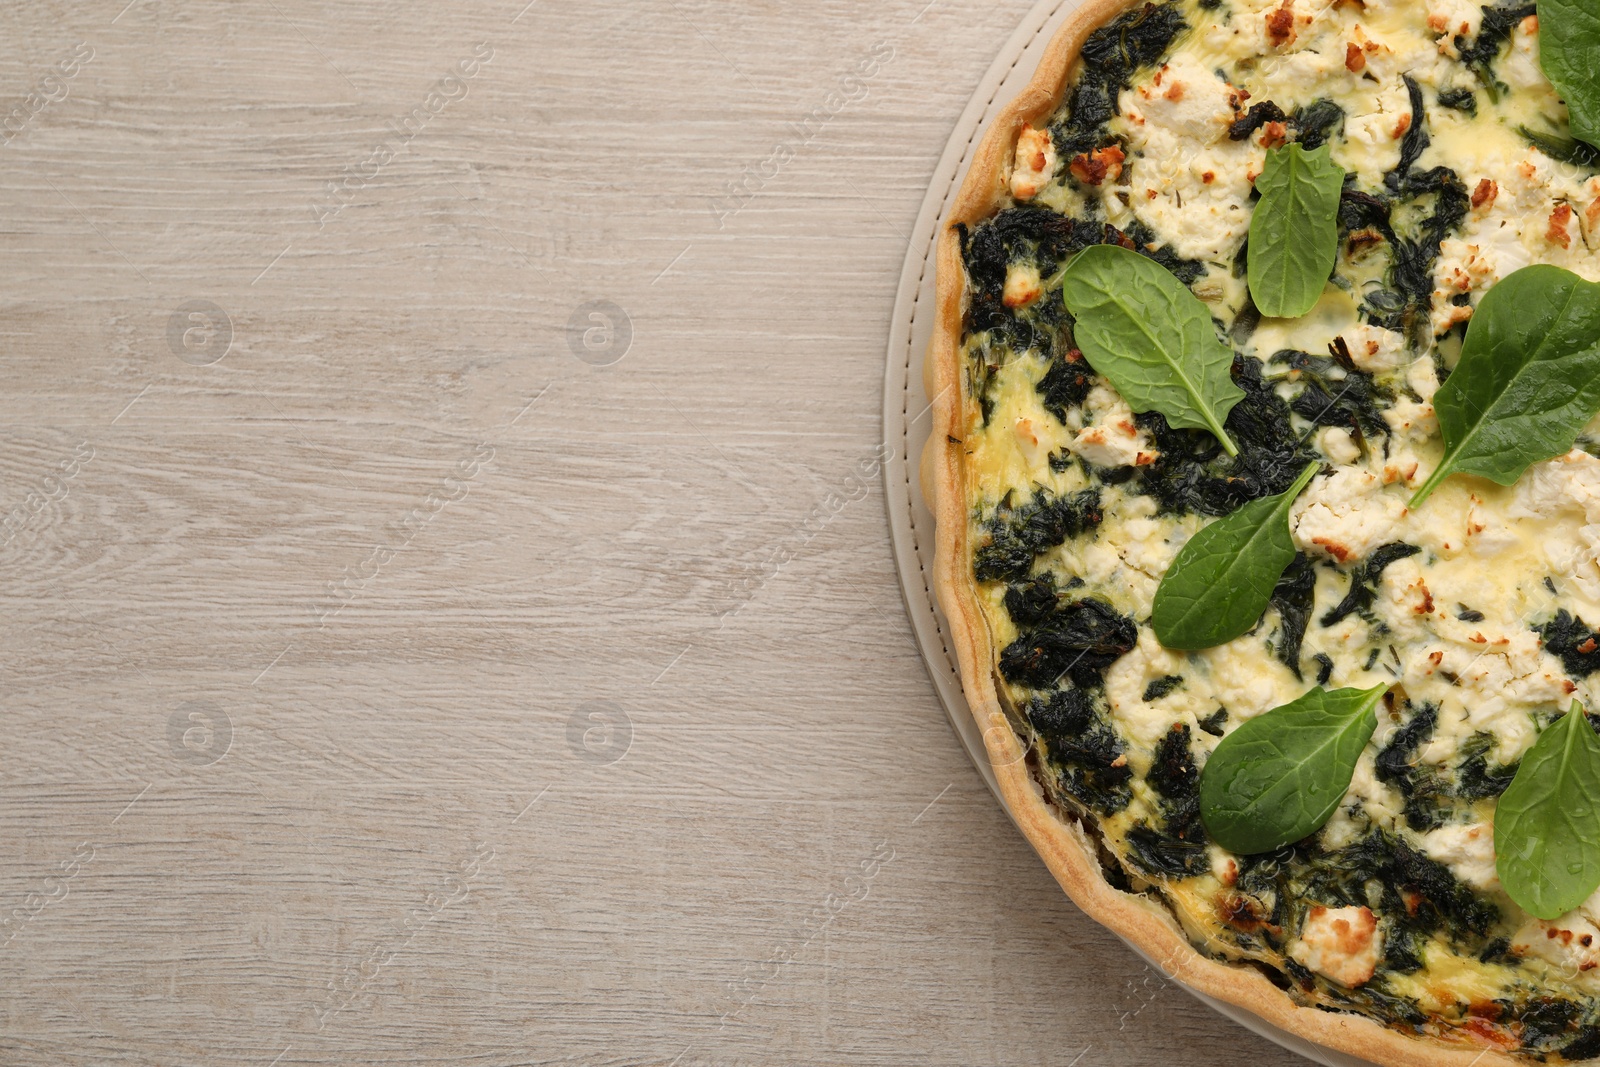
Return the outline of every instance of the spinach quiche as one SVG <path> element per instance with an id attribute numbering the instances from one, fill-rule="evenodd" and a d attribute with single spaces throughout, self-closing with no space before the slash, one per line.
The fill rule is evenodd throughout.
<path id="1" fill-rule="evenodd" d="M 1073 900 L 1180 980 L 1331 1048 L 1390 1065 L 1587 1061 L 1600 1052 L 1600 741 L 1586 712 L 1600 711 L 1600 182 L 1600 3 L 1588 0 L 1481 6 L 1468 0 L 1088 0 L 1052 42 L 1036 77 L 985 137 L 938 241 L 938 325 L 926 368 L 936 428 L 922 468 L 937 514 L 937 584 L 967 691 L 1011 812 Z"/>

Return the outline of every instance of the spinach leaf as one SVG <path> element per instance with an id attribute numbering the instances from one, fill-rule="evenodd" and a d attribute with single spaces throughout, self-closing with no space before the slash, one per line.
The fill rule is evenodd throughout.
<path id="1" fill-rule="evenodd" d="M 1600 286 L 1552 265 L 1539 264 L 1517 270 L 1489 290 L 1472 318 L 1457 368 L 1433 398 L 1446 448 L 1443 461 L 1412 498 L 1410 506 L 1416 509 L 1449 475 L 1458 472 L 1482 476 L 1502 485 L 1511 485 L 1533 463 L 1568 452 L 1585 425 L 1600 411 Z"/>
<path id="2" fill-rule="evenodd" d="M 1526 140 L 1552 158 L 1576 166 L 1593 170 L 1600 164 L 1600 149 L 1559 133 L 1541 132 L 1519 124 L 1516 129 Z"/>
<path id="3" fill-rule="evenodd" d="M 1600 146 L 1600 67 L 1595 64 L 1596 53 L 1600 50 L 1600 11 L 1591 0 L 1541 0 L 1538 6 L 1540 57 L 1543 70 L 1568 106 L 1570 127 L 1576 138 Z"/>
<path id="4" fill-rule="evenodd" d="M 1268 604 L 1279 579 L 1296 555 L 1287 519 L 1292 504 L 1320 466 L 1312 462 L 1285 493 L 1246 504 L 1236 512 L 1199 530 L 1179 553 L 1158 587 L 1153 603 L 1152 626 L 1159 641 L 1169 649 L 1198 650 L 1217 646 L 1242 635 L 1257 623 Z"/>
<path id="5" fill-rule="evenodd" d="M 1201 814 L 1207 831 L 1219 845 L 1242 856 L 1267 852 L 1303 839 L 1323 826 L 1346 796 L 1358 758 L 1377 727 L 1375 708 L 1389 687 L 1381 685 L 1368 690 L 1316 688 L 1292 702 L 1245 722 L 1217 746 L 1202 771 L 1200 785 Z"/>
<path id="6" fill-rule="evenodd" d="M 1522 761 L 1511 783 L 1498 802 L 1493 825 L 1497 872 L 1507 893 L 1521 908 L 1541 919 L 1553 919 L 1578 906 L 1600 886 L 1600 739 L 1576 700 L 1568 713 L 1545 730 Z"/>
<path id="7" fill-rule="evenodd" d="M 1334 266 L 1339 238 L 1337 217 L 1345 171 L 1331 160 L 1331 148 L 1327 145 L 1310 152 L 1297 143 L 1271 150 L 1255 186 L 1262 196 L 1252 215 L 1248 244 L 1248 285 L 1258 310 L 1268 317 L 1297 317 L 1307 314 L 1321 297 Z"/>
<path id="8" fill-rule="evenodd" d="M 1074 333 L 1079 348 L 1096 372 L 1106 377 L 1135 412 L 1158 411 L 1172 427 L 1210 430 L 1231 457 L 1239 451 L 1223 427 L 1223 420 L 1245 394 L 1231 379 L 1232 352 L 1219 338 L 1208 308 L 1168 270 L 1133 251 L 1114 245 L 1097 245 L 1077 254 L 1063 274 L 1063 300 L 1076 321 Z"/>

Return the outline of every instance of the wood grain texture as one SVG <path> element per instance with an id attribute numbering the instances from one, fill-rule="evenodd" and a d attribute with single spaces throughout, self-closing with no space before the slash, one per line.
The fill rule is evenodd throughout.
<path id="1" fill-rule="evenodd" d="M 995 804 L 946 724 L 902 614 L 877 478 L 858 478 L 878 441 L 883 352 L 901 256 L 925 186 L 966 96 L 1028 4 L 645 1 L 599 8 L 556 1 L 427 5 L 410 0 L 16 3 L 0 10 L 0 110 L 23 109 L 0 149 L 0 679 L 6 725 L 0 797 L 0 1063 L 15 1064 L 1077 1063 L 1085 1065 L 1282 1063 L 1285 1055 L 1199 1006 L 1072 908 Z M 216 305 L 232 328 L 225 357 L 205 365 L 207 333 L 169 339 L 174 312 L 192 300 Z M 623 310 L 632 341 L 582 358 L 580 306 L 602 299 Z M 483 45 L 493 55 L 405 140 L 393 130 Z M 845 81 L 881 45 L 893 52 L 863 83 Z M 854 98 L 811 128 L 833 92 Z"/>

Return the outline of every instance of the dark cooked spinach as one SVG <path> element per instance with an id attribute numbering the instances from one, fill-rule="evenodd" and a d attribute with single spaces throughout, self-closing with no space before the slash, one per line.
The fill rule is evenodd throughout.
<path id="1" fill-rule="evenodd" d="M 1421 551 L 1420 547 L 1400 542 L 1393 542 L 1375 548 L 1360 566 L 1352 572 L 1350 587 L 1340 604 L 1326 612 L 1319 621 L 1322 627 L 1335 625 L 1354 613 L 1368 611 L 1375 601 L 1376 590 L 1384 570 L 1394 562 L 1415 555 Z"/>
<path id="2" fill-rule="evenodd" d="M 1411 120 L 1402 138 L 1400 156 L 1396 167 L 1385 175 L 1384 184 L 1391 194 L 1399 194 L 1404 190 L 1414 165 L 1431 142 L 1427 127 L 1426 113 L 1421 86 L 1407 73 L 1402 76 L 1408 95 L 1411 111 Z"/>
<path id="3" fill-rule="evenodd" d="M 1312 560 L 1303 553 L 1298 552 L 1275 586 L 1269 603 L 1277 610 L 1280 622 L 1274 653 L 1298 678 L 1302 677 L 1300 660 L 1304 637 L 1314 606 L 1316 575 Z M 1318 677 L 1318 685 L 1326 684 L 1327 677 Z"/>
<path id="4" fill-rule="evenodd" d="M 1376 195 L 1346 186 L 1342 193 L 1339 214 L 1341 237 L 1345 238 L 1370 230 L 1388 244 L 1391 260 L 1387 281 L 1389 288 L 1366 293 L 1365 308 L 1373 324 L 1406 333 L 1426 322 L 1434 287 L 1433 273 L 1444 239 L 1457 229 L 1470 209 L 1470 195 L 1454 170 L 1442 166 L 1419 172 L 1408 167 L 1395 169 L 1388 177 L 1395 178 L 1392 195 Z M 1405 233 L 1397 231 L 1394 224 L 1394 207 L 1426 198 L 1431 199 L 1431 211 Z"/>
<path id="5" fill-rule="evenodd" d="M 1500 797 L 1513 780 L 1519 764 L 1504 765 L 1497 763 L 1491 767 L 1488 758 L 1497 741 L 1490 733 L 1480 732 L 1472 735 L 1460 748 L 1463 758 L 1458 770 L 1456 796 L 1470 800 Z"/>
<path id="6" fill-rule="evenodd" d="M 1062 422 L 1066 423 L 1068 409 L 1081 405 L 1094 385 L 1096 377 L 1079 350 L 1074 349 L 1053 358 L 1036 387 L 1045 409 Z"/>
<path id="7" fill-rule="evenodd" d="M 1295 350 L 1283 350 L 1272 356 L 1270 361 L 1276 366 L 1287 366 L 1291 372 L 1291 381 L 1303 382 L 1303 387 L 1290 403 L 1290 410 L 1314 425 L 1348 429 L 1359 440 L 1386 435 L 1389 429 L 1381 413 L 1380 400 L 1387 406 L 1389 393 L 1377 385 L 1372 374 L 1357 369 L 1346 353 L 1341 357 L 1322 357 Z"/>
<path id="8" fill-rule="evenodd" d="M 1470 210 L 1470 195 L 1454 170 L 1440 165 L 1427 171 L 1409 173 L 1402 190 L 1409 199 L 1432 195 L 1434 208 L 1413 236 L 1397 235 L 1393 242 L 1394 261 L 1391 271 L 1391 285 L 1410 300 L 1409 315 L 1419 324 L 1426 322 L 1434 285 L 1434 271 L 1444 239 L 1457 229 Z"/>
<path id="9" fill-rule="evenodd" d="M 1376 756 L 1376 775 L 1379 780 L 1397 789 L 1406 800 L 1403 809 L 1409 828 L 1422 833 L 1441 825 L 1450 811 L 1440 801 L 1449 795 L 1449 787 L 1437 766 L 1419 762 L 1418 751 L 1432 736 L 1438 726 L 1438 707 L 1430 702 L 1415 707 L 1411 716 Z"/>
<path id="10" fill-rule="evenodd" d="M 1039 624 L 1055 612 L 1062 592 L 1057 589 L 1054 575 L 1047 571 L 1027 581 L 1011 585 L 1004 596 L 1004 605 L 1014 624 L 1020 628 Z M 1073 578 L 1073 584 L 1082 586 L 1081 579 Z"/>
<path id="11" fill-rule="evenodd" d="M 1572 1032 L 1582 1012 L 1581 1006 L 1569 1000 L 1552 997 L 1534 997 L 1520 1005 L 1510 1001 L 1503 1001 L 1511 1018 L 1521 1026 L 1524 1047 L 1537 1050 L 1554 1048 L 1565 1043 L 1568 1034 Z"/>
<path id="12" fill-rule="evenodd" d="M 1175 723 L 1157 744 L 1146 781 L 1159 799 L 1160 828 L 1146 821 L 1131 828 L 1127 837 L 1133 860 L 1148 873 L 1178 877 L 1186 877 L 1207 872 L 1211 865 L 1206 847 L 1208 839 L 1199 814 L 1198 771 L 1191 749 L 1189 726 Z"/>
<path id="13" fill-rule="evenodd" d="M 1165 799 L 1183 805 L 1198 804 L 1197 793 L 1198 772 L 1190 748 L 1190 732 L 1187 725 L 1176 722 L 1157 744 L 1146 780 L 1151 787 Z"/>
<path id="14" fill-rule="evenodd" d="M 1575 617 L 1565 609 L 1560 609 L 1552 619 L 1545 623 L 1533 627 L 1541 636 L 1546 649 L 1561 659 L 1566 672 L 1574 678 L 1583 679 L 1600 669 L 1600 636 L 1579 617 Z"/>
<path id="15" fill-rule="evenodd" d="M 1415 937 L 1442 931 L 1450 940 L 1469 947 L 1482 946 L 1499 916 L 1499 910 L 1453 876 L 1448 868 L 1411 847 L 1406 841 L 1382 831 L 1374 831 L 1356 843 L 1335 852 L 1313 852 L 1308 858 L 1309 873 L 1300 883 L 1303 891 L 1312 894 L 1310 899 L 1333 899 L 1343 903 L 1366 903 L 1367 884 L 1375 881 L 1382 885 L 1380 911 L 1395 930 L 1405 930 Z M 1414 971 L 1420 964 L 1419 960 L 1408 968 Z M 1397 962 L 1386 957 L 1386 966 Z"/>
<path id="16" fill-rule="evenodd" d="M 1143 821 L 1132 827 L 1125 836 L 1131 862 L 1149 875 L 1184 878 L 1203 873 L 1211 867 L 1205 841 L 1190 841 L 1165 833 Z"/>
<path id="17" fill-rule="evenodd" d="M 1252 105 L 1245 114 L 1234 121 L 1229 128 L 1229 138 L 1234 141 L 1244 141 L 1269 122 L 1286 123 L 1289 116 L 1272 100 L 1265 100 Z"/>
<path id="18" fill-rule="evenodd" d="M 1099 526 L 1103 520 L 1099 489 L 1092 488 L 1067 496 L 1057 497 L 1042 491 L 1031 501 L 1019 507 L 1002 504 L 987 524 L 991 534 L 990 542 L 974 552 L 975 576 L 981 581 L 1020 581 L 1027 578 L 1037 555 Z"/>
<path id="19" fill-rule="evenodd" d="M 1071 676 L 1080 687 L 1098 680 L 1099 673 L 1134 647 L 1138 631 L 1132 620 L 1101 600 L 1086 598 L 1061 607 L 1037 626 L 1023 633 L 1003 650 L 999 658 L 999 671 L 1011 684 L 1037 689 L 1051 689 L 1065 676 Z"/>
<path id="20" fill-rule="evenodd" d="M 1478 108 L 1476 92 L 1466 87 L 1442 89 L 1438 94 L 1438 103 L 1445 108 L 1460 111 L 1470 116 L 1476 116 Z"/>
<path id="21" fill-rule="evenodd" d="M 1142 700 L 1149 703 L 1163 698 L 1183 685 L 1184 678 L 1180 675 L 1169 675 L 1151 681 L 1143 692 Z"/>
<path id="22" fill-rule="evenodd" d="M 1322 98 L 1298 108 L 1290 120 L 1289 125 L 1299 144 L 1309 151 L 1320 148 L 1329 141 L 1346 117 L 1345 109 L 1332 100 Z"/>
<path id="23" fill-rule="evenodd" d="M 1159 454 L 1155 463 L 1138 469 L 1142 491 L 1156 500 L 1164 513 L 1192 513 L 1220 517 L 1230 514 L 1248 502 L 1285 491 L 1306 464 L 1320 458 L 1301 439 L 1291 426 L 1289 405 L 1277 394 L 1274 383 L 1264 379 L 1261 363 L 1252 357 L 1235 357 L 1232 376 L 1245 395 L 1232 409 L 1225 425 L 1239 447 L 1239 456 L 1228 458 L 1212 435 L 1200 431 L 1173 430 L 1160 415 L 1141 416 L 1135 421 L 1150 434 Z"/>
<path id="24" fill-rule="evenodd" d="M 1093 811 L 1108 816 L 1124 809 L 1131 798 L 1130 782 L 1132 775 L 1123 758 L 1125 746 L 1097 709 L 1090 691 L 1069 687 L 1027 704 L 1024 709 L 1028 721 L 1042 742 L 1047 762 L 1054 769 L 1056 783 L 1066 794 Z"/>
<path id="25" fill-rule="evenodd" d="M 1474 71 L 1493 99 L 1498 100 L 1500 92 L 1506 87 L 1494 76 L 1493 67 L 1517 26 L 1526 18 L 1537 13 L 1537 6 L 1534 2 L 1509 6 L 1485 6 L 1479 32 L 1473 39 L 1458 34 L 1454 39 L 1454 43 L 1463 63 Z"/>
<path id="26" fill-rule="evenodd" d="M 1459 747 L 1460 762 L 1453 768 L 1421 761 L 1419 753 L 1433 737 L 1439 722 L 1438 706 L 1428 703 L 1415 706 L 1411 715 L 1375 758 L 1377 779 L 1395 788 L 1404 798 L 1403 812 L 1410 828 L 1421 833 L 1436 828 L 1461 814 L 1460 801 L 1470 802 L 1500 796 L 1511 783 L 1517 766 L 1489 765 L 1489 756 L 1496 742 L 1489 733 L 1475 733 Z"/>
<path id="27" fill-rule="evenodd" d="M 1178 5 L 1149 3 L 1124 13 L 1088 36 L 1080 52 L 1083 67 L 1062 117 L 1052 125 L 1051 133 L 1058 153 L 1063 160 L 1103 147 L 1112 140 L 1105 127 L 1117 112 L 1117 96 L 1132 85 L 1135 72 L 1162 59 L 1178 35 L 1188 26 Z"/>

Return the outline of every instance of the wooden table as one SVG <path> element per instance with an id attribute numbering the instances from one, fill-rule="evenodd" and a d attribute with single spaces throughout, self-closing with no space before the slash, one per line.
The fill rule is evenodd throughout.
<path id="1" fill-rule="evenodd" d="M 1069 904 L 995 804 L 945 722 L 903 616 L 873 457 L 888 320 L 909 226 L 953 122 L 1027 0 L 784 3 L 306 0 L 12 0 L 1 12 L 4 359 L 0 363 L 0 673 L 6 729 L 0 791 L 0 1063 L 24 1064 L 1122 1064 L 1280 1064 L 1288 1057 L 1169 986 Z"/>

